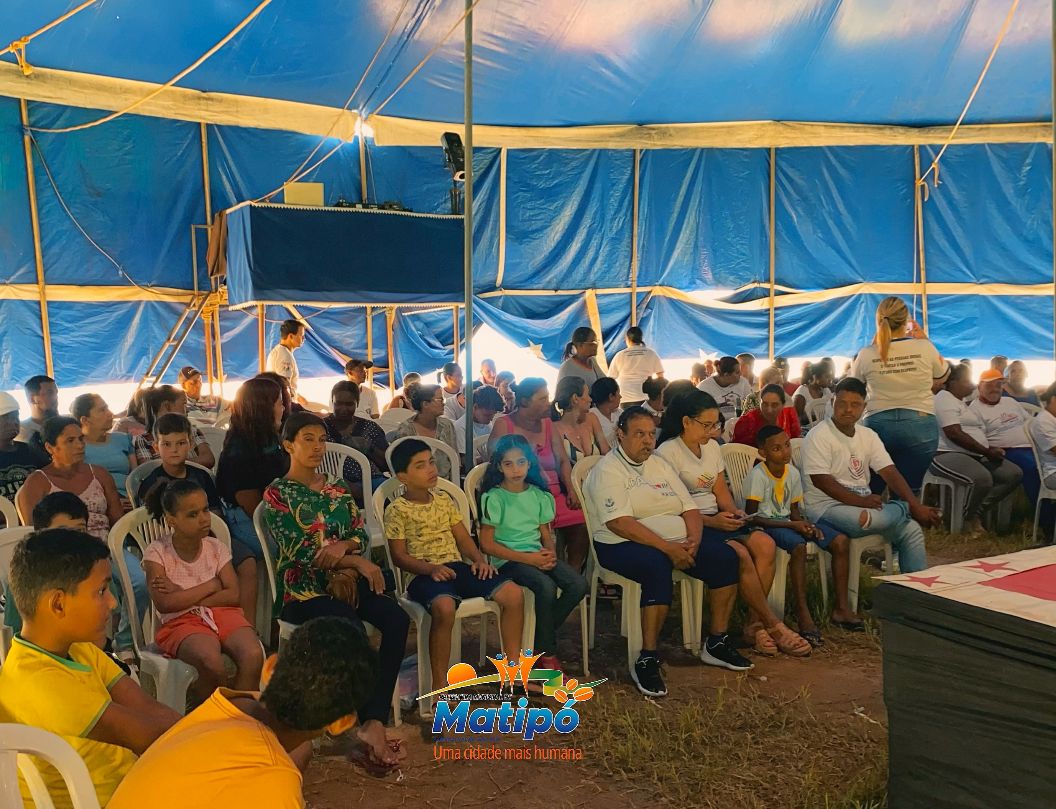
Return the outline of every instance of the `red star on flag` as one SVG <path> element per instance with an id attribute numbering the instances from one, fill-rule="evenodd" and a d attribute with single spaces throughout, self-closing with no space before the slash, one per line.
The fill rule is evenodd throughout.
<path id="1" fill-rule="evenodd" d="M 989 563 L 983 560 L 981 560 L 972 565 L 968 565 L 968 567 L 975 568 L 987 573 L 990 573 L 999 570 L 1008 570 L 1008 563 Z"/>
<path id="2" fill-rule="evenodd" d="M 934 584 L 939 582 L 939 576 L 927 577 L 907 576 L 905 580 L 924 585 L 930 588 Z"/>

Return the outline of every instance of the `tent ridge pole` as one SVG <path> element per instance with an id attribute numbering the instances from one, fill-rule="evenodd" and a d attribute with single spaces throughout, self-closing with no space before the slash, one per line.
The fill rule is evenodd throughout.
<path id="1" fill-rule="evenodd" d="M 632 212 L 631 272 L 630 284 L 631 290 L 631 313 L 630 322 L 632 326 L 638 326 L 637 294 L 638 268 L 639 255 L 638 250 L 639 216 L 640 194 L 640 171 L 641 149 L 634 149 Z"/>
<path id="2" fill-rule="evenodd" d="M 769 152 L 770 161 L 769 172 L 769 203 L 768 214 L 769 258 L 769 300 L 768 333 L 769 337 L 768 350 L 770 361 L 773 362 L 775 355 L 775 296 L 776 244 L 775 189 L 776 185 L 776 147 L 770 147 Z"/>
<path id="3" fill-rule="evenodd" d="M 39 299 L 42 334 L 46 371 L 49 377 L 54 378 L 54 369 L 46 284 L 43 259 L 37 199 L 34 176 L 31 139 L 29 132 L 28 104 L 25 98 L 19 99 L 26 173 L 28 196 L 34 251 L 34 258 Z"/>
<path id="4" fill-rule="evenodd" d="M 472 387 L 473 373 L 472 345 L 473 315 L 473 187 L 474 179 L 473 156 L 473 0 L 465 0 L 464 41 L 464 148 L 465 164 L 464 213 L 464 295 L 465 299 L 464 326 L 466 361 L 465 377 L 466 445 L 467 468 L 472 466 L 474 451 L 473 391 Z M 456 361 L 459 347 L 456 339 L 455 351 Z"/>

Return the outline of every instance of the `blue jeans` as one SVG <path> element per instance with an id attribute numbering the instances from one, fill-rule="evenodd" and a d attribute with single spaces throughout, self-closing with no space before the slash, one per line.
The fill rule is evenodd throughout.
<path id="1" fill-rule="evenodd" d="M 873 414 L 866 418 L 865 425 L 876 432 L 882 441 L 896 468 L 913 491 L 919 493 L 926 473 L 937 451 L 939 434 L 938 424 L 934 415 L 906 409 L 892 409 Z M 886 485 L 878 475 L 873 475 L 872 488 L 875 493 L 881 493 Z"/>
<path id="2" fill-rule="evenodd" d="M 913 573 L 927 568 L 926 548 L 923 531 L 918 523 L 910 517 L 908 505 L 902 501 L 890 501 L 879 510 L 867 509 L 871 519 L 869 527 L 863 528 L 859 521 L 862 512 L 867 510 L 860 507 L 839 504 L 830 507 L 821 515 L 824 520 L 851 538 L 856 538 L 874 534 L 880 534 L 898 553 L 901 573 Z"/>
<path id="3" fill-rule="evenodd" d="M 556 633 L 586 594 L 588 587 L 586 580 L 564 561 L 559 560 L 553 569 L 545 571 L 528 564 L 512 561 L 505 562 L 500 569 L 516 583 L 531 590 L 535 597 L 535 628 L 534 645 L 535 653 L 556 654 Z"/>
<path id="4" fill-rule="evenodd" d="M 240 506 L 230 506 L 225 503 L 223 507 L 223 514 L 224 520 L 230 530 L 232 542 L 232 565 L 236 568 L 247 559 L 251 557 L 259 561 L 263 561 L 263 553 L 259 539 L 254 528 L 253 521 Z M 277 547 L 273 547 L 269 541 L 269 549 L 272 560 L 277 559 Z"/>

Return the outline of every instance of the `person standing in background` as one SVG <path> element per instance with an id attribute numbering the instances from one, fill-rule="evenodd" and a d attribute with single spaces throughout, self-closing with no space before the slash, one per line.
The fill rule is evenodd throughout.
<path id="1" fill-rule="evenodd" d="M 291 393 L 295 401 L 302 405 L 307 405 L 306 400 L 298 394 L 297 387 L 299 379 L 298 365 L 293 353 L 303 345 L 305 338 L 305 325 L 299 321 L 294 319 L 287 319 L 280 325 L 280 341 L 270 352 L 267 359 L 266 370 L 280 375 L 288 380 Z"/>
<path id="2" fill-rule="evenodd" d="M 557 377 L 557 383 L 567 376 L 579 376 L 589 385 L 606 375 L 600 367 L 596 359 L 598 351 L 598 336 L 590 327 L 579 327 L 574 330 L 571 340 L 566 344 L 562 364 L 559 369 Z"/>
<path id="3" fill-rule="evenodd" d="M 632 325 L 627 331 L 625 337 L 627 347 L 617 353 L 609 367 L 609 375 L 617 380 L 622 395 L 625 399 L 628 407 L 642 404 L 647 399 L 641 385 L 652 376 L 663 377 L 664 371 L 660 358 L 656 352 L 645 345 L 641 328 Z"/>
<path id="4" fill-rule="evenodd" d="M 867 385 L 867 411 L 865 425 L 877 434 L 899 473 L 914 493 L 920 492 L 924 477 L 938 449 L 939 429 L 934 412 L 933 384 L 946 378 L 949 372 L 948 366 L 934 346 L 910 319 L 908 307 L 902 299 L 893 296 L 883 299 L 876 311 L 877 331 L 874 343 L 861 349 L 852 366 L 851 375 Z M 873 478 L 874 491 L 879 494 L 885 484 L 878 475 Z"/>

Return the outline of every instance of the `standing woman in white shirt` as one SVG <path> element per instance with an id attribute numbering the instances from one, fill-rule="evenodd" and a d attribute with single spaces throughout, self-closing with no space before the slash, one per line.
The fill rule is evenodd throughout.
<path id="1" fill-rule="evenodd" d="M 609 367 L 609 376 L 616 378 L 619 384 L 626 407 L 641 405 L 647 398 L 642 388 L 642 384 L 651 377 L 663 377 L 664 371 L 660 358 L 655 351 L 645 345 L 641 328 L 632 325 L 627 331 L 625 337 L 627 348 L 618 352 L 614 357 Z"/>
<path id="2" fill-rule="evenodd" d="M 874 344 L 862 348 L 852 366 L 851 375 L 865 382 L 867 389 L 867 415 L 864 424 L 878 434 L 895 466 L 913 492 L 918 492 L 938 447 L 939 429 L 934 413 L 933 385 L 946 377 L 949 369 L 934 345 L 909 321 L 909 311 L 903 299 L 893 296 L 884 299 L 876 309 L 877 331 Z M 874 477 L 874 486 L 879 487 L 884 484 Z"/>

